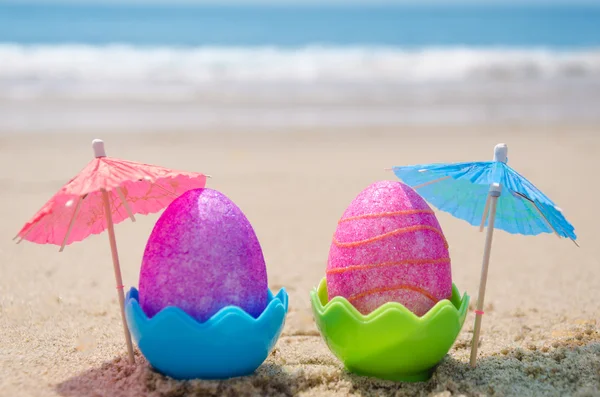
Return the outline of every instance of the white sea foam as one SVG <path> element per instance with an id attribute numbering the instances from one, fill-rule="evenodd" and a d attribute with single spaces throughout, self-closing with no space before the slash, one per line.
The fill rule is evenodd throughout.
<path id="1" fill-rule="evenodd" d="M 293 126 L 360 126 L 436 123 L 561 122 L 600 122 L 600 48 L 566 52 L 544 49 L 425 48 L 420 50 L 377 47 L 307 47 L 299 49 L 202 47 L 196 48 L 62 45 L 58 46 L 32 46 L 0 44 L 0 131 L 90 130 L 95 129 L 155 130 L 159 129 L 274 126 L 281 129 Z"/>
<path id="2" fill-rule="evenodd" d="M 600 81 L 600 49 L 562 52 L 544 49 L 499 49 L 443 48 L 406 49 L 379 47 L 321 47 L 315 46 L 293 49 L 265 47 L 248 48 L 208 47 L 188 48 L 160 47 L 62 45 L 53 46 L 0 44 L 0 98 L 6 99 L 40 97 L 102 98 L 160 100 L 194 98 L 222 89 L 231 93 L 233 87 L 245 87 L 252 90 L 277 91 L 277 87 L 294 87 L 299 94 L 312 92 L 320 97 L 332 92 L 322 87 L 410 85 L 429 83 L 463 83 L 490 84 L 512 82 L 538 82 L 591 79 Z"/>

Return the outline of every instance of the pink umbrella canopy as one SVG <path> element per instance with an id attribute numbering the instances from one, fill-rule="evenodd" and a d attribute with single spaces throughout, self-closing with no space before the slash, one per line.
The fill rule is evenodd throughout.
<path id="1" fill-rule="evenodd" d="M 108 227 L 103 202 L 103 190 L 107 192 L 111 211 L 112 220 L 115 225 L 128 218 L 135 220 L 134 215 L 155 213 L 166 207 L 177 197 L 188 190 L 205 187 L 206 181 L 206 174 L 171 170 L 162 167 L 102 156 L 94 159 L 76 176 L 61 188 L 23 227 L 18 234 L 18 238 L 40 244 L 53 244 L 61 246 L 61 250 L 66 245 L 83 240 L 90 235 L 103 232 Z"/>
<path id="2" fill-rule="evenodd" d="M 113 225 L 129 218 L 135 222 L 135 214 L 148 214 L 157 212 L 166 207 L 176 198 L 188 190 L 205 187 L 207 176 L 201 173 L 177 171 L 153 165 L 107 157 L 104 150 L 104 143 L 100 140 L 93 140 L 95 157 L 84 169 L 60 189 L 21 229 L 15 238 L 41 244 L 50 244 L 59 245 L 61 252 L 66 245 L 83 240 L 90 235 L 108 231 L 124 329 L 130 361 L 134 361 L 131 340 L 124 314 L 124 301 L 123 286 Z"/>

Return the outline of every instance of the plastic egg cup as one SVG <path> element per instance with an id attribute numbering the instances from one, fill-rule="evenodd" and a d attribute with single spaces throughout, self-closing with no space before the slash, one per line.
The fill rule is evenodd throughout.
<path id="1" fill-rule="evenodd" d="M 163 374 L 176 379 L 222 379 L 252 374 L 264 361 L 276 343 L 283 328 L 288 307 L 288 295 L 283 287 L 275 297 L 269 289 L 267 306 L 258 318 L 253 317 L 239 307 L 233 306 L 225 306 L 205 322 L 201 323 L 178 307 L 170 306 L 163 309 L 150 319 L 139 306 L 139 297 L 137 288 L 131 288 L 126 297 L 126 318 L 132 336 L 142 353 L 153 368 Z"/>
<path id="2" fill-rule="evenodd" d="M 454 283 L 450 300 L 445 299 L 440 301 L 420 318 L 400 303 L 392 302 L 385 303 L 367 315 L 363 315 L 345 298 L 338 296 L 329 301 L 326 281 L 324 277 L 317 288 L 311 291 L 311 303 L 317 326 L 328 347 L 342 362 L 347 370 L 359 375 L 375 377 L 388 380 L 410 382 L 428 381 L 435 368 L 452 347 L 465 321 L 470 297 L 466 293 L 461 297 Z"/>

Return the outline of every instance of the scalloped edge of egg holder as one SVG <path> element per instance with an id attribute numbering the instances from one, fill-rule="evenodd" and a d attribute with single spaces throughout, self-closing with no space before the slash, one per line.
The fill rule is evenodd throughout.
<path id="1" fill-rule="evenodd" d="M 288 296 L 284 287 L 275 296 L 268 289 L 268 304 L 259 317 L 255 318 L 237 306 L 226 306 L 202 324 L 178 307 L 170 306 L 163 309 L 150 319 L 139 306 L 139 294 L 137 289 L 132 287 L 127 294 L 125 311 L 128 325 L 133 338 L 143 355 L 155 370 L 174 379 L 224 379 L 252 374 L 264 361 L 275 345 L 282 331 L 288 309 Z"/>
<path id="2" fill-rule="evenodd" d="M 317 287 L 310 291 L 313 314 L 318 328 L 328 347 L 343 364 L 348 371 L 360 375 L 396 381 L 409 382 L 427 381 L 432 375 L 436 367 L 453 345 L 464 324 L 470 298 L 466 293 L 461 297 L 458 288 L 453 284 L 451 299 L 440 300 L 426 313 L 420 317 L 398 302 L 385 303 L 367 315 L 363 315 L 345 298 L 338 296 L 328 301 L 326 278 L 323 278 Z"/>

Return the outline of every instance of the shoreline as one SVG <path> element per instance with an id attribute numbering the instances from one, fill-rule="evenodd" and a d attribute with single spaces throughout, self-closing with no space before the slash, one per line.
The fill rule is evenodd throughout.
<path id="1" fill-rule="evenodd" d="M 191 131 L 224 130 L 241 131 L 267 129 L 272 130 L 337 130 L 415 128 L 437 129 L 448 126 L 467 130 L 479 127 L 497 126 L 507 128 L 536 126 L 553 129 L 555 125 L 594 127 L 600 125 L 600 115 L 592 105 L 580 105 L 582 100 L 574 98 L 568 103 L 551 103 L 519 101 L 509 101 L 503 104 L 488 103 L 484 100 L 470 103 L 451 102 L 440 105 L 420 104 L 374 104 L 368 105 L 364 103 L 320 105 L 231 104 L 219 105 L 196 102 L 173 103 L 110 101 L 105 102 L 91 101 L 0 101 L 0 131 L 11 131 L 15 133 L 59 133 L 65 131 L 86 131 L 98 133 L 108 131 L 132 131 L 148 133 L 166 133 L 174 131 Z"/>
<path id="2" fill-rule="evenodd" d="M 104 129 L 85 129 L 74 127 L 63 129 L 49 129 L 45 131 L 31 130 L 0 129 L 0 138 L 11 144 L 21 144 L 21 138 L 33 138 L 50 142 L 77 139 L 76 145 L 83 148 L 94 139 L 105 137 L 125 143 L 137 142 L 141 134 L 151 140 L 163 140 L 166 135 L 181 140 L 194 141 L 203 137 L 210 141 L 222 138 L 240 138 L 244 144 L 258 141 L 295 139 L 302 142 L 329 143 L 342 138 L 361 139 L 393 140 L 417 134 L 441 138 L 440 145 L 452 140 L 451 134 L 459 134 L 461 139 L 472 137 L 476 139 L 494 138 L 498 141 L 509 140 L 522 134 L 533 136 L 545 135 L 557 140 L 570 135 L 579 136 L 583 139 L 600 131 L 600 122 L 535 122 L 530 120 L 499 123 L 480 122 L 461 125 L 436 122 L 429 124 L 414 125 L 393 123 L 369 126 L 288 126 L 284 128 L 277 126 L 246 126 L 235 128 L 219 125 L 201 128 L 191 127 L 176 128 L 172 126 L 169 131 L 158 129 L 131 129 L 123 127 L 108 130 Z M 228 150 L 225 146 L 222 150 Z M 233 142 L 232 147 L 237 145 Z"/>

